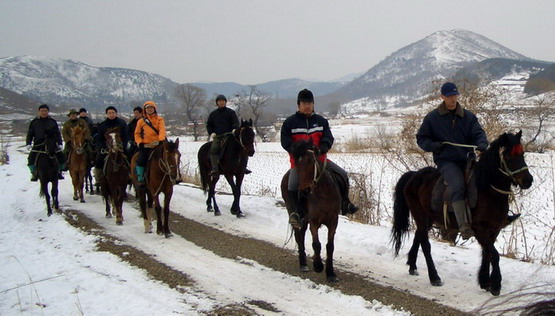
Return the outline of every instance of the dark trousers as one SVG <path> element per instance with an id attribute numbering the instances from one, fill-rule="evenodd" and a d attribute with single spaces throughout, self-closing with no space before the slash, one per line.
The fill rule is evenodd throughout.
<path id="1" fill-rule="evenodd" d="M 136 164 L 139 166 L 145 167 L 147 163 L 149 156 L 153 148 L 139 147 L 138 150 L 138 156 Z"/>
<path id="2" fill-rule="evenodd" d="M 465 164 L 450 162 L 441 162 L 438 166 L 438 168 L 445 181 L 450 188 L 451 192 L 450 200 L 453 202 L 463 200 L 465 199 L 464 165 Z"/>

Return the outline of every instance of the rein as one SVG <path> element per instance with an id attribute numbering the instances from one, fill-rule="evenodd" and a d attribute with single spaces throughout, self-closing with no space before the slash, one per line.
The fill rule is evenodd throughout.
<path id="1" fill-rule="evenodd" d="M 315 151 L 311 150 L 307 150 L 313 155 L 314 161 L 314 174 L 313 183 L 312 187 L 315 187 L 323 175 L 327 165 L 327 159 L 325 159 L 321 167 L 316 155 Z"/>
<path id="2" fill-rule="evenodd" d="M 525 166 L 519 169 L 513 171 L 509 169 L 507 165 L 503 156 L 504 147 L 499 148 L 500 163 L 503 168 L 504 169 L 499 168 L 500 172 L 515 181 L 514 176 L 515 175 L 523 171 L 528 170 L 528 166 Z"/>
<path id="3" fill-rule="evenodd" d="M 164 148 L 162 148 L 162 154 L 159 160 L 158 161 L 158 166 L 160 169 L 164 174 L 157 189 L 154 194 L 154 195 L 158 195 L 161 191 L 164 180 L 168 177 L 172 184 L 176 183 L 177 181 L 180 177 L 180 172 L 178 167 L 176 177 L 172 177 L 171 167 L 170 163 L 169 163 L 167 158 L 164 154 Z"/>

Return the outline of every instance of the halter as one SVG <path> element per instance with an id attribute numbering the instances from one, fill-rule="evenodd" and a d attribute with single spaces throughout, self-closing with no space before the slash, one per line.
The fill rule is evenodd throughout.
<path id="1" fill-rule="evenodd" d="M 499 149 L 500 163 L 503 168 L 504 169 L 498 168 L 500 172 L 510 178 L 514 181 L 515 180 L 514 175 L 515 175 L 521 172 L 530 169 L 526 165 L 523 167 L 514 171 L 510 170 L 504 158 L 503 153 L 504 149 L 506 148 L 502 147 Z"/>
<path id="2" fill-rule="evenodd" d="M 75 153 L 79 155 L 83 154 L 84 152 L 84 142 L 81 142 L 80 146 L 75 146 L 74 142 L 76 141 L 72 138 L 72 140 L 71 141 L 74 146 L 75 150 Z"/>

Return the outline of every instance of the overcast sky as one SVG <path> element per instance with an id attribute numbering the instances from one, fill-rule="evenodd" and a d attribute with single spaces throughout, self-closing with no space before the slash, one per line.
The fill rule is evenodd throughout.
<path id="1" fill-rule="evenodd" d="M 331 80 L 353 73 L 365 72 L 395 51 L 440 30 L 465 29 L 475 32 L 531 58 L 555 61 L 555 0 L 467 0 L 463 1 L 399 0 L 392 1 L 348 0 L 339 1 L 251 0 L 176 0 L 172 1 L 66 0 L 50 1 L 0 0 L 0 57 L 30 55 L 66 58 L 92 65 L 129 68 L 156 73 L 180 83 L 199 81 L 221 82 L 232 81 L 244 84 L 256 84 L 278 79 L 295 78 L 318 80 Z"/>

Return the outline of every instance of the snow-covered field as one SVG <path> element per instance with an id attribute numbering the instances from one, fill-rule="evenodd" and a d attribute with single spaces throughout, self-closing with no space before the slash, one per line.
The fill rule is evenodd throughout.
<path id="1" fill-rule="evenodd" d="M 134 246 L 193 278 L 196 286 L 175 291 L 156 281 L 149 280 L 147 275 L 110 254 L 95 251 L 95 239 L 70 226 L 59 213 L 47 218 L 43 200 L 38 197 L 38 184 L 29 182 L 25 154 L 14 150 L 20 143 L 13 143 L 9 150 L 11 163 L 0 167 L 0 190 L 3 200 L 0 234 L 0 315 L 59 315 L 63 314 L 114 315 L 130 314 L 141 315 L 195 314 L 209 311 L 217 306 L 253 300 L 263 300 L 271 303 L 285 315 L 299 314 L 299 303 L 293 298 L 301 296 L 309 302 L 302 310 L 302 314 L 321 314 L 324 302 L 328 314 L 397 315 L 405 314 L 376 302 L 369 302 L 359 297 L 345 295 L 334 289 L 281 273 L 241 258 L 233 260 L 221 258 L 179 237 L 165 239 L 142 232 L 142 222 L 132 204 L 124 204 L 125 226 L 116 226 L 114 220 L 104 218 L 103 205 L 99 196 L 88 196 L 86 204 L 73 202 L 70 179 L 61 182 L 60 206 L 79 209 L 98 222 L 111 234 L 126 243 Z M 480 260 L 480 247 L 473 241 L 454 248 L 445 243 L 433 242 L 432 250 L 437 268 L 445 284 L 440 288 L 429 286 L 423 257 L 420 261 L 420 277 L 408 276 L 404 255 L 394 258 L 389 242 L 389 225 L 373 226 L 350 222 L 345 218 L 341 218 L 336 237 L 336 265 L 364 276 L 465 311 L 471 311 L 493 297 L 476 285 L 476 275 Z M 277 186 L 288 165 L 288 158 L 277 143 L 259 143 L 249 165 L 253 172 L 245 180 L 241 206 L 247 217 L 239 220 L 227 213 L 232 201 L 229 195 L 217 195 L 224 216 L 216 217 L 205 211 L 205 197 L 198 188 L 188 185 L 178 185 L 172 203 L 172 210 L 186 217 L 234 234 L 265 240 L 281 247 L 288 237 L 287 217 L 284 208 L 275 205 L 281 198 Z M 546 258 L 553 250 L 545 249 L 547 244 L 553 246 L 554 209 L 553 196 L 553 154 L 536 155 L 526 154 L 535 181 L 533 187 L 517 199 L 523 218 L 517 225 L 518 243 L 527 242 L 518 251 L 528 254 L 533 263 L 501 257 L 500 265 L 504 277 L 502 294 L 534 284 L 555 285 L 555 266 L 538 264 L 554 258 Z M 400 174 L 377 156 L 358 154 L 336 154 L 329 157 L 350 171 L 371 174 L 371 184 L 381 183 L 383 209 L 390 209 L 392 186 Z M 192 173 L 196 167 L 196 152 L 201 143 L 181 142 L 182 164 Z M 498 240 L 497 247 L 503 252 L 512 229 L 507 228 Z M 290 241 L 285 247 L 294 251 L 295 245 Z M 220 189 L 226 191 L 225 181 L 220 181 Z M 406 243 L 401 253 L 405 254 L 408 250 Z"/>

